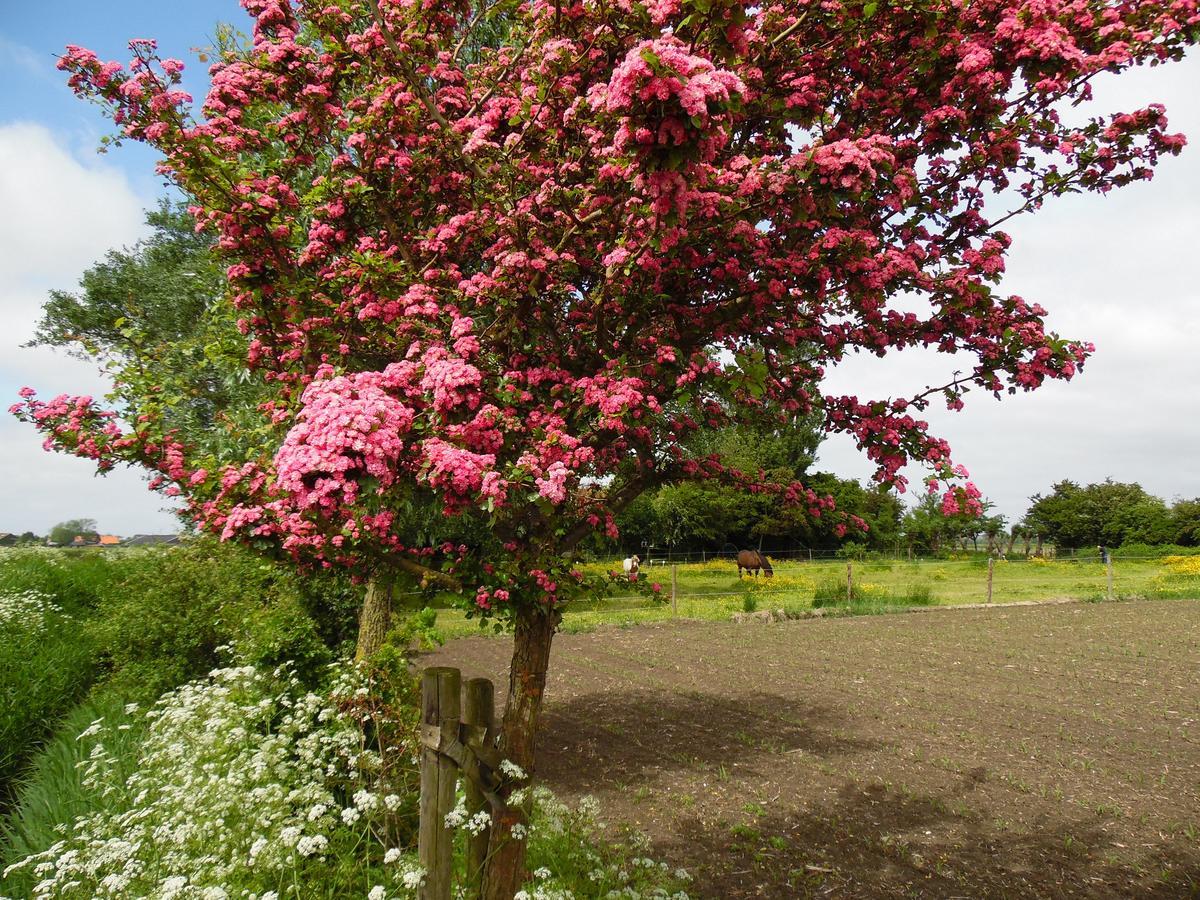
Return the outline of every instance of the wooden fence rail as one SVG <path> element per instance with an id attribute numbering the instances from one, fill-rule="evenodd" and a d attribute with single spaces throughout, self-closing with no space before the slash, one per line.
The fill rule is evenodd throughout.
<path id="1" fill-rule="evenodd" d="M 451 900 L 455 829 L 447 826 L 446 817 L 455 809 L 457 779 L 463 779 L 468 822 L 485 812 L 492 817 L 505 803 L 496 793 L 499 758 L 494 749 L 496 730 L 493 683 L 485 678 L 472 678 L 463 685 L 460 670 L 447 667 L 429 667 L 422 675 L 422 714 L 418 859 L 426 875 L 419 892 L 419 900 Z M 479 897 L 490 837 L 490 827 L 475 826 L 466 833 L 466 857 L 468 896 Z"/>

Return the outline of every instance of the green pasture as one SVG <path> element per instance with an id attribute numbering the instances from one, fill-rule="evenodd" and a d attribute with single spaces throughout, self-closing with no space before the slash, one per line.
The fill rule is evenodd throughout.
<path id="1" fill-rule="evenodd" d="M 988 602 L 988 558 L 977 555 L 946 559 L 845 561 L 773 560 L 774 578 L 738 576 L 735 562 L 726 559 L 677 564 L 676 612 L 670 602 L 672 566 L 659 564 L 643 565 L 641 572 L 642 590 L 616 582 L 609 596 L 568 606 L 564 614 L 563 630 L 584 631 L 605 623 L 626 626 L 678 617 L 707 620 L 728 620 L 736 611 L 776 609 L 794 613 L 812 610 L 816 594 L 832 595 L 841 602 L 824 603 L 832 611 L 871 613 L 913 605 L 951 605 Z M 1095 559 L 1069 560 L 1020 558 L 993 562 L 992 603 L 1055 599 L 1102 600 L 1108 595 L 1106 566 Z M 1113 566 L 1113 597 L 1118 598 L 1153 597 L 1200 597 L 1200 557 L 1117 558 Z M 438 611 L 437 626 L 448 638 L 478 633 L 478 623 L 447 604 Z M 588 575 L 622 571 L 620 559 L 585 565 Z M 849 606 L 844 602 L 848 574 L 852 576 L 855 599 Z M 657 598 L 643 586 L 656 582 L 662 589 Z"/>

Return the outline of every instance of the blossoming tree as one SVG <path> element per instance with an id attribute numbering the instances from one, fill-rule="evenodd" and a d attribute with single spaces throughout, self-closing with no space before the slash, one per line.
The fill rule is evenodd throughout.
<path id="1" fill-rule="evenodd" d="M 507 757 L 530 767 L 552 636 L 564 605 L 590 587 L 571 563 L 576 546 L 650 485 L 692 478 L 744 479 L 815 515 L 836 515 L 829 500 L 796 484 L 770 486 L 687 451 L 696 430 L 822 415 L 826 430 L 851 434 L 890 483 L 911 460 L 928 465 L 952 514 L 979 501 L 919 413 L 937 398 L 958 409 L 968 389 L 1010 393 L 1074 375 L 1091 348 L 1045 331 L 1041 306 L 1000 292 L 1009 218 L 1068 191 L 1103 191 L 1149 176 L 1158 156 L 1182 148 L 1159 107 L 1083 117 L 1095 75 L 1180 57 L 1200 27 L 1196 0 L 824 0 L 495 0 L 242 0 L 254 20 L 252 45 L 224 52 L 199 115 L 179 87 L 182 64 L 135 40 L 128 66 L 72 46 L 60 62 L 77 93 L 105 104 L 123 135 L 159 148 L 162 169 L 190 198 L 198 226 L 216 232 L 253 368 L 272 388 L 257 449 L 232 460 L 197 451 L 163 425 L 164 398 L 147 389 L 107 411 L 87 397 L 39 401 L 29 392 L 15 410 L 46 432 L 48 444 L 112 465 L 132 461 L 157 472 L 156 486 L 184 497 L 196 523 L 225 537 L 273 546 L 303 564 L 347 567 L 370 579 L 359 649 L 368 653 L 387 624 L 387 574 L 402 571 L 459 591 L 477 613 L 510 621 L 516 638 L 502 737 Z M 869 399 L 820 391 L 823 369 L 855 351 L 883 355 L 912 346 L 961 355 L 946 383 L 913 396 Z M 495 545 L 425 544 L 404 511 L 432 500 L 445 515 L 483 519 Z M 521 874 L 520 809 L 498 816 L 486 894 L 511 898 Z"/>

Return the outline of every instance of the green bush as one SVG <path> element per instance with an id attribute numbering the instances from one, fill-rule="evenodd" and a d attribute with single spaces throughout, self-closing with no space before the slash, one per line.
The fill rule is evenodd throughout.
<path id="1" fill-rule="evenodd" d="M 270 667 L 290 661 L 300 676 L 311 681 L 332 656 L 306 611 L 293 576 L 281 567 L 234 547 L 198 539 L 186 545 L 131 553 L 122 560 L 122 575 L 105 586 L 88 629 L 112 670 L 111 679 L 121 692 L 135 698 L 150 699 L 212 669 L 228 659 Z"/>
<path id="2" fill-rule="evenodd" d="M 917 606 L 926 606 L 935 604 L 937 600 L 934 596 L 930 585 L 921 583 L 907 585 L 903 594 L 896 598 L 896 602 L 902 605 Z"/>
<path id="3" fill-rule="evenodd" d="M 1170 544 L 1157 545 L 1137 544 L 1125 544 L 1111 550 L 1114 563 L 1118 563 L 1121 559 L 1152 558 L 1160 558 L 1166 556 L 1191 556 L 1200 555 L 1200 547 L 1188 547 Z M 1098 556 L 1098 549 L 1094 549 L 1094 554 Z"/>
<path id="4" fill-rule="evenodd" d="M 745 613 L 752 613 L 756 611 L 758 607 L 758 600 L 755 595 L 748 593 L 743 597 L 742 604 L 742 608 Z"/>

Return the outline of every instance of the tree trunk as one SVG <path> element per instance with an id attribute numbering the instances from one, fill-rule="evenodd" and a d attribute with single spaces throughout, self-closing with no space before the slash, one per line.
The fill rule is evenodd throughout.
<path id="1" fill-rule="evenodd" d="M 1011 556 L 1013 552 L 1013 548 L 1017 539 L 1017 534 L 1015 531 L 1010 534 L 1005 555 L 1007 556 Z"/>
<path id="2" fill-rule="evenodd" d="M 376 577 L 372 577 L 367 584 L 365 596 L 360 615 L 355 657 L 357 663 L 368 659 L 380 650 L 391 626 L 392 600 L 392 585 L 390 580 Z"/>
<path id="3" fill-rule="evenodd" d="M 520 767 L 529 779 L 533 777 L 535 746 L 553 635 L 561 616 L 558 612 L 526 607 L 516 618 L 509 688 L 501 729 L 503 737 L 502 750 L 504 758 Z M 493 827 L 483 887 L 484 900 L 511 900 L 525 879 L 526 838 L 512 837 L 513 826 L 527 827 L 526 809 L 517 805 L 497 814 Z M 527 787 L 530 782 L 525 780 L 519 787 Z"/>

